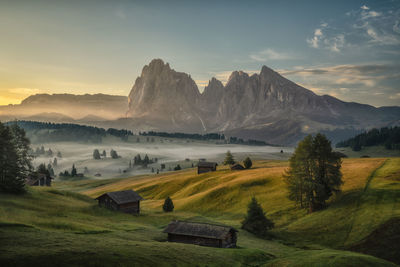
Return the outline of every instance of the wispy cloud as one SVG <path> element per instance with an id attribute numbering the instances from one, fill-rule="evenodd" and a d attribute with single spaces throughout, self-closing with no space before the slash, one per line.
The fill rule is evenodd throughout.
<path id="1" fill-rule="evenodd" d="M 253 60 L 259 62 L 263 62 L 271 60 L 288 60 L 297 58 L 293 55 L 288 53 L 283 52 L 279 52 L 273 49 L 268 48 L 268 49 L 263 50 L 256 53 L 251 54 L 250 57 Z"/>
<path id="2" fill-rule="evenodd" d="M 339 34 L 331 35 L 330 32 L 330 28 L 328 24 L 329 23 L 321 23 L 319 27 L 314 30 L 314 34 L 313 37 L 306 39 L 306 40 L 310 47 L 317 48 L 324 48 L 334 52 L 340 52 L 340 50 L 344 47 L 345 43 L 345 38 L 344 34 Z"/>
<path id="3" fill-rule="evenodd" d="M 400 31 L 399 22 L 400 10 L 373 10 L 370 6 L 363 5 L 357 10 L 353 10 L 346 13 L 348 17 L 348 21 L 344 22 L 331 22 L 329 26 L 327 23 L 322 23 L 314 29 L 312 37 L 306 38 L 306 41 L 310 47 L 318 49 L 325 49 L 334 52 L 340 52 L 347 47 L 356 47 L 360 49 L 364 47 L 375 46 L 381 46 L 400 45 Z"/>

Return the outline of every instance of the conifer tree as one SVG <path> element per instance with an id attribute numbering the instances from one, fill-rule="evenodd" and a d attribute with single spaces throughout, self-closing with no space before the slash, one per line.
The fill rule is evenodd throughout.
<path id="1" fill-rule="evenodd" d="M 231 165 L 235 163 L 233 156 L 229 150 L 228 150 L 226 154 L 225 160 L 224 161 L 224 165 Z"/>
<path id="2" fill-rule="evenodd" d="M 93 153 L 93 157 L 96 161 L 97 160 L 101 158 L 100 153 L 98 149 L 95 149 Z"/>
<path id="3" fill-rule="evenodd" d="M 163 205 L 163 211 L 166 212 L 172 212 L 174 208 L 174 205 L 172 199 L 168 196 L 165 200 L 165 201 Z"/>
<path id="4" fill-rule="evenodd" d="M 274 227 L 274 223 L 267 218 L 261 206 L 258 202 L 255 197 L 253 197 L 248 205 L 248 208 L 247 215 L 245 218 L 242 222 L 242 229 L 257 235 L 264 236 L 264 237 L 268 235 L 268 230 L 269 230 Z"/>
<path id="5" fill-rule="evenodd" d="M 248 169 L 252 167 L 252 162 L 250 158 L 248 157 L 246 157 L 246 158 L 243 162 L 245 168 Z"/>

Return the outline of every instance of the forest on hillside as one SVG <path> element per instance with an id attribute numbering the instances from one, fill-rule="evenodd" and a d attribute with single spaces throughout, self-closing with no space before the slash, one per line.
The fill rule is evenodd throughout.
<path id="1" fill-rule="evenodd" d="M 374 128 L 370 130 L 360 134 L 354 137 L 336 144 L 336 147 L 351 147 L 353 151 L 360 151 L 362 147 L 377 146 L 383 145 L 386 149 L 395 150 L 400 150 L 400 127 L 394 126 L 396 127 L 386 127 L 379 129 Z"/>
<path id="2" fill-rule="evenodd" d="M 107 129 L 90 126 L 67 123 L 56 123 L 32 121 L 26 121 L 23 120 L 19 121 L 7 122 L 6 125 L 16 124 L 25 130 L 28 138 L 34 143 L 60 142 L 67 141 L 90 143 L 101 143 L 103 138 L 108 135 L 117 137 L 124 141 L 127 140 L 128 136 L 133 135 L 131 131 L 123 129 L 122 130 L 111 128 Z"/>

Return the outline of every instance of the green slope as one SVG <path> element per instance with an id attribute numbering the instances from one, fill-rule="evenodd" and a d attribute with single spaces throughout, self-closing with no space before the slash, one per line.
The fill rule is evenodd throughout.
<path id="1" fill-rule="evenodd" d="M 297 209 L 285 198 L 286 192 L 281 176 L 286 166 L 287 162 L 256 162 L 254 169 L 241 172 L 233 172 L 223 169 L 214 173 L 199 175 L 190 170 L 159 175 L 113 180 L 63 182 L 55 185 L 59 188 L 80 191 L 92 197 L 66 191 L 60 191 L 53 188 L 31 188 L 27 194 L 20 196 L 0 194 L 0 266 L 19 265 L 64 266 L 68 265 L 103 266 L 156 266 L 160 265 L 191 266 L 195 263 L 200 266 L 388 266 L 395 265 L 373 256 L 347 251 L 349 249 L 371 254 L 391 260 L 396 260 L 393 255 L 387 255 L 371 244 L 371 235 L 387 222 L 399 217 L 400 189 L 399 182 L 400 158 L 387 159 L 348 159 L 343 165 L 345 183 L 342 194 L 324 211 L 309 214 Z M 165 242 L 167 237 L 161 231 L 172 219 L 185 219 L 229 224 L 238 228 L 245 212 L 247 201 L 252 195 L 256 195 L 271 218 L 275 221 L 277 226 L 273 232 L 275 240 L 263 240 L 244 231 L 238 231 L 238 249 L 223 249 L 203 247 Z M 103 192 L 128 188 L 137 189 L 145 198 L 142 216 L 132 216 L 99 208 L 93 198 Z M 177 210 L 170 214 L 161 213 L 160 208 L 165 195 L 172 195 Z"/>

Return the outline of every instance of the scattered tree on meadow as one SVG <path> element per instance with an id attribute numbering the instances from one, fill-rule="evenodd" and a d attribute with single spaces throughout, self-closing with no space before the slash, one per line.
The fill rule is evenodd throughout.
<path id="1" fill-rule="evenodd" d="M 265 216 L 265 212 L 263 210 L 261 206 L 258 202 L 255 197 L 253 197 L 248 205 L 248 208 L 247 215 L 245 218 L 242 222 L 242 229 L 257 235 L 264 236 L 264 237 L 268 235 L 268 230 L 269 230 L 274 227 L 274 223 Z"/>
<path id="2" fill-rule="evenodd" d="M 71 173 L 72 178 L 73 177 L 77 176 L 77 168 L 76 170 L 74 163 L 72 166 Z"/>
<path id="3" fill-rule="evenodd" d="M 105 149 L 104 151 L 103 149 L 102 156 L 105 158 L 107 155 Z"/>
<path id="4" fill-rule="evenodd" d="M 53 166 L 56 167 L 57 167 L 58 163 L 58 161 L 56 157 L 55 157 L 53 161 Z"/>
<path id="5" fill-rule="evenodd" d="M 95 149 L 93 153 L 93 158 L 96 160 L 100 159 L 101 157 L 100 153 L 98 149 Z"/>
<path id="6" fill-rule="evenodd" d="M 53 155 L 53 151 L 49 148 L 47 152 L 47 156 L 52 157 Z"/>
<path id="7" fill-rule="evenodd" d="M 166 212 L 172 212 L 174 208 L 174 205 L 172 199 L 168 196 L 165 200 L 165 201 L 163 205 L 163 211 Z"/>
<path id="8" fill-rule="evenodd" d="M 175 171 L 180 170 L 181 170 L 181 166 L 178 164 L 174 169 Z"/>
<path id="9" fill-rule="evenodd" d="M 294 153 L 289 161 L 290 167 L 285 175 L 285 179 L 289 190 L 288 198 L 295 201 L 303 208 L 309 209 L 309 213 L 326 207 L 326 202 L 333 193 L 339 192 L 342 184 L 341 161 L 340 156 L 332 151 L 331 143 L 323 134 L 318 134 L 314 137 L 308 134 L 298 145 Z"/>
<path id="10" fill-rule="evenodd" d="M 50 176 L 54 176 L 55 174 L 54 170 L 51 164 L 49 164 L 48 163 L 47 168 L 49 172 Z"/>
<path id="11" fill-rule="evenodd" d="M 62 155 L 60 151 L 59 152 L 58 150 L 57 155 L 58 158 L 62 158 Z"/>
<path id="12" fill-rule="evenodd" d="M 246 157 L 246 158 L 243 162 L 245 168 L 248 169 L 252 167 L 252 162 L 250 158 L 248 157 Z"/>
<path id="13" fill-rule="evenodd" d="M 20 193 L 24 191 L 25 180 L 31 172 L 33 168 L 31 163 L 32 157 L 29 152 L 31 147 L 29 147 L 30 141 L 26 136 L 24 130 L 16 125 L 6 126 L 0 122 L 0 191 L 12 193 Z"/>
<path id="14" fill-rule="evenodd" d="M 85 165 L 84 170 L 84 174 L 88 174 L 89 172 L 88 166 L 87 168 Z"/>
<path id="15" fill-rule="evenodd" d="M 229 150 L 228 150 L 226 154 L 226 156 L 223 164 L 226 165 L 231 165 L 235 163 L 233 156 Z"/>
<path id="16" fill-rule="evenodd" d="M 119 156 L 115 150 L 111 149 L 111 150 L 110 154 L 112 159 L 116 159 L 120 157 Z"/>

